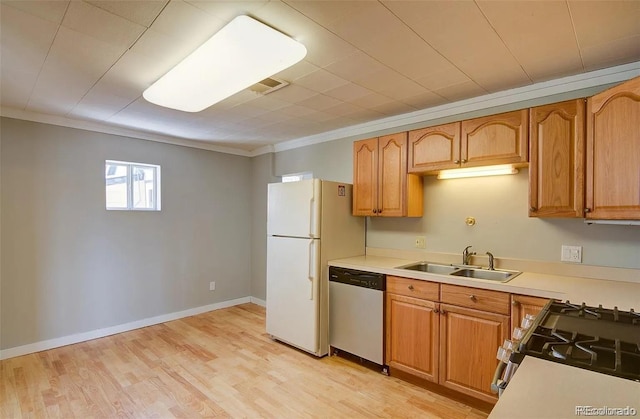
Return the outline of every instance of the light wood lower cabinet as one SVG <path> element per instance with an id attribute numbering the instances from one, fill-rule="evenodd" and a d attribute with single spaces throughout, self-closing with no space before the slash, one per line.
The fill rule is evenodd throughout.
<path id="1" fill-rule="evenodd" d="M 511 295 L 511 323 L 513 328 L 519 327 L 527 314 L 537 315 L 547 303 L 550 300 L 545 298 L 517 295 Z"/>
<path id="2" fill-rule="evenodd" d="M 487 312 L 444 304 L 441 304 L 440 315 L 440 370 L 439 383 L 446 387 L 488 402 L 497 402 L 497 396 L 492 393 L 490 387 L 497 364 L 496 354 L 498 349 L 509 336 L 510 317 L 507 315 Z"/>
<path id="3" fill-rule="evenodd" d="M 388 276 L 385 313 L 385 350 L 386 362 L 390 367 L 457 391 L 491 403 L 497 401 L 497 397 L 490 392 L 490 386 L 497 363 L 495 356 L 498 348 L 509 335 L 510 323 L 510 301 L 507 293 L 449 285 L 392 276 Z"/>
<path id="4" fill-rule="evenodd" d="M 386 299 L 387 314 L 386 319 L 386 362 L 390 367 L 395 368 L 433 382 L 438 382 L 438 352 L 439 332 L 438 303 L 417 298 L 388 293 Z"/>

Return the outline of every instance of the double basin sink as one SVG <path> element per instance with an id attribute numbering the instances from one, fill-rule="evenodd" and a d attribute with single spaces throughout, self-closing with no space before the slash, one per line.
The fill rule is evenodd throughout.
<path id="1" fill-rule="evenodd" d="M 397 268 L 443 275 L 447 275 L 500 282 L 506 282 L 512 279 L 522 272 L 517 271 L 505 270 L 499 269 L 491 270 L 484 268 L 474 266 L 460 265 L 451 265 L 428 262 L 420 262 L 408 265 L 400 266 Z"/>

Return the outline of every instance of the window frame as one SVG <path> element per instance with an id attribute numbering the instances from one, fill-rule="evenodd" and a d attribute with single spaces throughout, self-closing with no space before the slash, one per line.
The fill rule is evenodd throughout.
<path id="1" fill-rule="evenodd" d="M 105 207 L 107 211 L 130 211 L 157 212 L 161 211 L 161 166 L 156 164 L 133 162 L 106 159 L 105 162 L 104 174 L 105 188 Z M 108 189 L 106 169 L 110 165 L 126 166 L 126 207 L 109 207 L 107 200 L 107 187 Z M 134 206 L 133 175 L 134 168 L 154 169 L 153 186 L 153 194 L 152 198 L 153 208 L 140 208 Z"/>

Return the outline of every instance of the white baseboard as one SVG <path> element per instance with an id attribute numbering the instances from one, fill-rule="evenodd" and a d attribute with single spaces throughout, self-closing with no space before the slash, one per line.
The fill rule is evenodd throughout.
<path id="1" fill-rule="evenodd" d="M 37 342 L 21 346 L 0 350 L 0 360 L 11 358 L 68 345 L 86 341 L 145 327 L 195 315 L 211 311 L 230 307 L 241 304 L 249 303 L 249 302 L 264 306 L 266 302 L 252 297 L 245 297 L 212 304 L 144 319 L 110 327 L 90 331 Z"/>
<path id="2" fill-rule="evenodd" d="M 250 297 L 250 302 L 263 307 L 266 307 L 266 301 L 261 299 L 259 299 L 255 297 Z"/>

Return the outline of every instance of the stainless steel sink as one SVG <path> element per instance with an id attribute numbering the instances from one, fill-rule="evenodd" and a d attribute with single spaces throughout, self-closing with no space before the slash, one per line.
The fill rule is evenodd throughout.
<path id="1" fill-rule="evenodd" d="M 477 269 L 472 269 L 466 268 L 464 269 L 459 269 L 449 274 L 451 275 L 472 278 L 477 279 L 481 279 L 501 282 L 505 282 L 520 274 L 520 272 L 514 271 L 497 270 Z"/>
<path id="2" fill-rule="evenodd" d="M 512 279 L 521 273 L 520 271 L 500 270 L 493 270 L 477 267 L 470 267 L 467 265 L 450 265 L 427 262 L 419 262 L 409 265 L 399 266 L 398 269 L 404 269 L 430 273 L 444 275 L 448 275 L 500 282 L 506 282 Z"/>
<path id="3" fill-rule="evenodd" d="M 450 265 L 439 264 L 428 262 L 420 262 L 418 263 L 399 267 L 399 268 L 425 272 L 437 274 L 441 274 L 446 275 L 451 273 L 457 270 L 458 268 L 454 266 Z"/>

